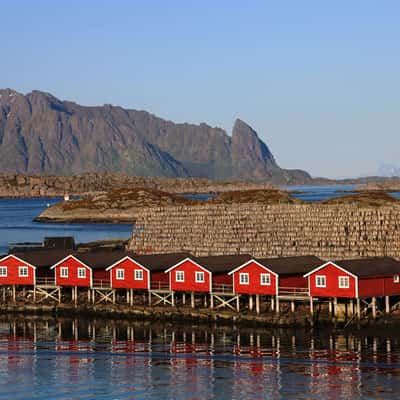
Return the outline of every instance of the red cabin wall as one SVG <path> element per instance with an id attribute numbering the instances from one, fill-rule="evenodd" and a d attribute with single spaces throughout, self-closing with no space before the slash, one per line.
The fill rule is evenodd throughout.
<path id="1" fill-rule="evenodd" d="M 303 277 L 304 276 L 280 276 L 279 279 L 279 287 L 288 288 L 300 288 L 298 289 L 304 288 L 302 289 L 308 288 L 308 279 Z"/>
<path id="2" fill-rule="evenodd" d="M 393 279 L 394 275 L 389 276 L 377 277 L 359 277 L 359 297 L 369 297 L 376 296 L 378 297 L 383 296 L 387 296 L 400 295 L 400 283 L 395 283 Z"/>
<path id="3" fill-rule="evenodd" d="M 126 259 L 120 262 L 113 267 L 109 272 L 112 286 L 114 288 L 140 289 L 140 290 L 149 288 L 149 271 L 144 268 L 132 260 Z M 143 280 L 135 280 L 135 270 L 143 270 Z M 116 279 L 117 269 L 124 269 L 124 279 Z"/>
<path id="4" fill-rule="evenodd" d="M 356 278 L 355 278 L 346 272 L 338 268 L 332 264 L 328 264 L 323 268 L 315 272 L 309 276 L 310 282 L 310 295 L 314 297 L 328 297 L 351 298 L 356 298 Z M 326 287 L 322 288 L 316 286 L 316 275 L 326 275 Z M 349 276 L 349 288 L 339 288 L 339 276 Z"/>
<path id="5" fill-rule="evenodd" d="M 56 266 L 55 271 L 56 281 L 56 285 L 61 286 L 67 286 L 90 287 L 91 285 L 91 269 L 86 267 L 83 263 L 76 259 L 71 257 L 69 257 L 60 264 Z M 82 268 L 81 267 L 86 269 L 86 278 L 78 278 L 78 268 Z M 68 267 L 68 277 L 61 277 L 60 275 L 61 267 Z"/>
<path id="6" fill-rule="evenodd" d="M 174 291 L 202 292 L 210 292 L 210 278 L 211 274 L 205 270 L 199 267 L 195 264 L 189 260 L 188 260 L 168 272 L 170 282 L 170 289 Z M 204 272 L 204 283 L 195 283 L 195 272 Z M 176 282 L 176 271 L 184 271 L 185 277 L 185 282 Z"/>
<path id="7" fill-rule="evenodd" d="M 0 261 L 0 266 L 7 267 L 7 276 L 0 276 L 0 285 L 34 285 L 35 279 L 35 268 L 22 261 L 19 260 L 14 257 L 10 256 L 2 261 Z M 24 266 L 28 267 L 28 277 L 20 277 L 18 269 L 19 266 Z"/>
<path id="8" fill-rule="evenodd" d="M 275 295 L 277 290 L 277 276 L 272 273 L 272 271 L 266 269 L 258 265 L 257 263 L 252 262 L 233 273 L 233 284 L 235 293 L 244 294 L 252 294 L 271 295 Z M 262 273 L 270 273 L 270 285 L 261 285 L 260 277 Z M 249 273 L 249 284 L 240 284 L 240 273 Z"/>
<path id="9" fill-rule="evenodd" d="M 151 288 L 154 289 L 169 289 L 169 274 L 167 274 L 163 271 L 151 271 Z"/>
<path id="10" fill-rule="evenodd" d="M 96 270 L 92 270 L 93 276 L 93 285 L 96 286 L 96 283 L 103 283 L 110 282 L 110 276 L 109 271 L 107 271 L 103 269 L 94 269 Z"/>
<path id="11" fill-rule="evenodd" d="M 231 276 L 226 273 L 221 273 L 217 274 L 213 274 L 212 281 L 213 279 L 213 284 L 218 285 L 232 285 L 233 283 L 233 281 L 232 276 Z"/>

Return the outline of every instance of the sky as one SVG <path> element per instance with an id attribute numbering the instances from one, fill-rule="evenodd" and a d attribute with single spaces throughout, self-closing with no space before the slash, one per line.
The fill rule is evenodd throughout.
<path id="1" fill-rule="evenodd" d="M 217 0 L 109 1 L 95 0 L 59 2 L 47 0 L 0 0 L 0 87 L 13 89 L 25 93 L 35 89 L 49 92 L 62 99 L 72 100 L 85 105 L 111 104 L 148 111 L 176 122 L 205 123 L 224 128 L 230 134 L 235 119 L 239 117 L 253 127 L 267 144 L 282 167 L 305 169 L 314 176 L 339 177 L 353 177 L 375 173 L 382 162 L 400 166 L 400 2 L 360 0 L 310 1 L 306 0 L 254 1 Z"/>

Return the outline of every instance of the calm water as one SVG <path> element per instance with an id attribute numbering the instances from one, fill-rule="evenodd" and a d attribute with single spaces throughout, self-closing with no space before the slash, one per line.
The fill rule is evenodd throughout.
<path id="1" fill-rule="evenodd" d="M 133 226 L 125 224 L 48 224 L 31 222 L 32 220 L 40 214 L 46 208 L 48 204 L 54 204 L 62 200 L 58 198 L 45 198 L 43 199 L 0 199 L 0 254 L 6 252 L 8 248 L 8 244 L 14 242 L 41 242 L 44 236 L 74 236 L 76 241 L 83 242 L 111 238 L 129 238 Z"/>
<path id="2" fill-rule="evenodd" d="M 33 399 L 218 399 L 395 399 L 400 398 L 400 339 L 389 335 L 369 336 L 354 334 L 284 330 L 255 330 L 214 327 L 173 326 L 129 322 L 69 320 L 34 321 L 26 319 L 15 321 L 0 321 L 0 398 Z"/>

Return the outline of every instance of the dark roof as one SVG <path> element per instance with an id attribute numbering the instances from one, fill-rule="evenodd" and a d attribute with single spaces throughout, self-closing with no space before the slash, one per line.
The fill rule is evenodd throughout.
<path id="1" fill-rule="evenodd" d="M 355 275 L 360 276 L 377 276 L 399 274 L 400 276 L 400 262 L 390 257 L 371 257 L 369 258 L 333 261 L 337 265 L 344 268 Z"/>
<path id="2" fill-rule="evenodd" d="M 324 264 L 324 261 L 315 256 L 308 255 L 306 256 L 285 257 L 279 258 L 268 258 L 256 259 L 256 261 L 272 270 L 274 272 L 281 276 L 288 275 L 303 275 L 316 268 Z"/>
<path id="3" fill-rule="evenodd" d="M 234 255 L 209 256 L 201 257 L 196 257 L 191 259 L 210 271 L 214 273 L 219 273 L 228 272 L 238 267 L 252 259 L 252 256 L 248 254 L 243 254 L 239 255 Z"/>
<path id="4" fill-rule="evenodd" d="M 57 249 L 40 249 L 42 250 L 25 251 L 20 253 L 16 252 L 10 253 L 35 266 L 39 268 L 48 268 L 72 253 L 71 250 Z"/>
<path id="5" fill-rule="evenodd" d="M 72 253 L 74 256 L 85 264 L 93 269 L 105 269 L 120 260 L 127 256 L 134 257 L 134 252 L 118 251 L 109 251 L 97 251 L 81 253 L 77 252 Z"/>
<path id="6" fill-rule="evenodd" d="M 189 257 L 193 259 L 195 258 L 189 253 L 168 253 L 166 254 L 137 255 L 131 257 L 140 264 L 152 271 L 162 271 L 167 269 L 173 266 L 183 260 Z"/>

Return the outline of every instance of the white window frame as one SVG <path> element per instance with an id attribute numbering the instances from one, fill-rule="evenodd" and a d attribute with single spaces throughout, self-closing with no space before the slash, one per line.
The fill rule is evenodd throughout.
<path id="1" fill-rule="evenodd" d="M 195 283 L 204 283 L 205 281 L 205 273 L 202 271 L 196 271 L 195 274 Z"/>
<path id="2" fill-rule="evenodd" d="M 398 275 L 394 275 L 393 278 L 393 282 L 396 283 L 400 283 L 400 276 Z"/>
<path id="3" fill-rule="evenodd" d="M 271 284 L 271 274 L 269 273 L 261 273 L 260 276 L 260 285 L 263 286 L 270 286 Z M 265 277 L 265 282 L 264 280 Z"/>
<path id="4" fill-rule="evenodd" d="M 86 268 L 82 267 L 78 267 L 77 273 L 77 277 L 80 279 L 85 279 L 86 277 Z M 81 275 L 81 273 L 83 270 L 83 275 Z"/>
<path id="5" fill-rule="evenodd" d="M 134 272 L 134 277 L 136 281 L 143 281 L 144 279 L 144 273 L 142 269 L 135 269 Z"/>
<path id="6" fill-rule="evenodd" d="M 242 285 L 249 285 L 249 273 L 239 273 L 239 283 Z"/>
<path id="7" fill-rule="evenodd" d="M 350 288 L 350 280 L 349 276 L 339 276 L 338 279 L 338 287 L 341 289 L 346 289 Z"/>
<path id="8" fill-rule="evenodd" d="M 18 269 L 18 276 L 21 277 L 29 277 L 29 270 L 27 266 L 19 266 Z"/>
<path id="9" fill-rule="evenodd" d="M 116 271 L 116 280 L 124 280 L 125 278 L 125 270 L 122 268 L 117 268 Z"/>
<path id="10" fill-rule="evenodd" d="M 315 286 L 318 288 L 326 288 L 326 275 L 316 275 L 315 278 Z M 319 282 L 320 279 L 323 283 Z"/>
<path id="11" fill-rule="evenodd" d="M 8 267 L 6 266 L 0 266 L 0 277 L 7 277 L 8 275 Z"/>
<path id="12" fill-rule="evenodd" d="M 175 281 L 178 282 L 185 282 L 185 272 L 183 271 L 175 271 Z"/>
<path id="13" fill-rule="evenodd" d="M 63 267 L 60 267 L 60 277 L 63 278 L 68 278 L 69 274 L 69 268 L 65 266 L 61 266 Z"/>

